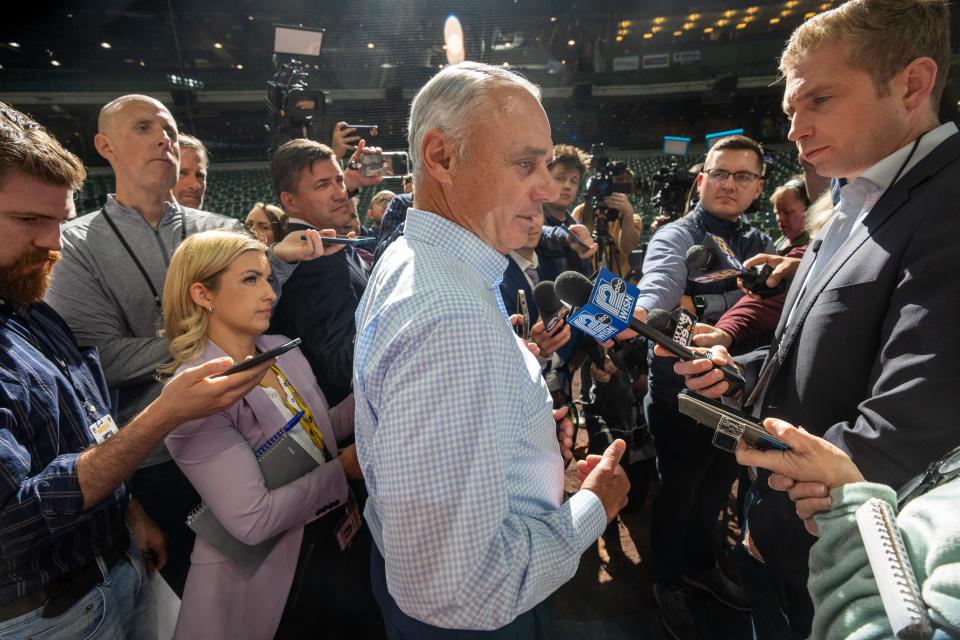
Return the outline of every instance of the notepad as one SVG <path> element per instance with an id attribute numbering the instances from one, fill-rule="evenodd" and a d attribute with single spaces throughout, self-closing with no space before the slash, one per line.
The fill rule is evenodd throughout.
<path id="1" fill-rule="evenodd" d="M 191 530 L 229 559 L 242 570 L 251 575 L 257 570 L 283 534 L 279 534 L 257 545 L 248 545 L 237 539 L 225 529 L 205 503 L 201 503 L 188 517 L 186 523 Z M 298 479 L 318 466 L 317 460 L 294 438 L 290 430 L 282 430 L 268 440 L 269 446 L 263 447 L 257 450 L 257 459 L 266 487 L 272 491 Z"/>
<path id="2" fill-rule="evenodd" d="M 916 579 L 899 530 L 896 523 L 894 511 L 888 503 L 877 498 L 871 498 L 856 510 L 856 520 L 890 625 L 897 638 L 916 640 L 931 638 L 933 633 Z"/>

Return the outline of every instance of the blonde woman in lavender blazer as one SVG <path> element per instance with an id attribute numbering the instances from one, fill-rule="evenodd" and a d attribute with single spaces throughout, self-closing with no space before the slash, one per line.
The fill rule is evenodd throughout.
<path id="1" fill-rule="evenodd" d="M 175 638 L 230 639 L 265 639 L 274 637 L 281 619 L 295 573 L 306 524 L 348 500 L 348 478 L 361 478 L 353 446 L 338 453 L 337 442 L 353 432 L 354 412 L 352 395 L 337 407 L 329 408 L 303 355 L 296 348 L 280 356 L 276 366 L 311 411 L 330 459 L 288 485 L 270 491 L 266 488 L 253 451 L 284 426 L 288 420 L 268 394 L 270 388 L 282 393 L 277 374 L 270 370 L 258 387 L 229 409 L 202 420 L 184 423 L 165 440 L 172 456 L 225 529 L 240 541 L 253 545 L 283 534 L 253 576 L 247 574 L 198 536 L 194 546 Z M 288 341 L 285 337 L 260 335 L 269 324 L 270 308 L 276 296 L 267 281 L 269 270 L 265 246 L 253 238 L 235 232 L 215 231 L 192 235 L 179 247 L 172 260 L 164 288 L 164 319 L 174 361 L 168 368 L 178 370 L 227 355 L 236 362 Z"/>

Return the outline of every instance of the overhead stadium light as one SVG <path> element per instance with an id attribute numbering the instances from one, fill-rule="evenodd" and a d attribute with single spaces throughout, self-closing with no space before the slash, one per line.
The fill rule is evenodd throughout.
<path id="1" fill-rule="evenodd" d="M 449 64 L 456 64 L 465 60 L 465 50 L 463 32 L 461 24 L 458 18 L 454 15 L 450 15 L 446 20 L 444 26 L 444 39 L 446 47 L 446 57 Z"/>

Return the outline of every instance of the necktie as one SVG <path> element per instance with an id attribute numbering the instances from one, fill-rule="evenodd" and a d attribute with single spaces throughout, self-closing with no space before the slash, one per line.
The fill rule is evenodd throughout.
<path id="1" fill-rule="evenodd" d="M 533 266 L 528 266 L 524 271 L 534 286 L 538 284 L 540 280 L 539 274 L 537 268 Z"/>

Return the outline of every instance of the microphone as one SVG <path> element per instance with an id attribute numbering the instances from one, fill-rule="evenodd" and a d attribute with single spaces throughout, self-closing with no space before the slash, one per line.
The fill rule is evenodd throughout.
<path id="1" fill-rule="evenodd" d="M 697 318 L 682 308 L 678 308 L 669 313 L 661 309 L 653 309 L 648 313 L 647 325 L 672 338 L 676 342 L 684 346 L 689 346 L 692 341 Z"/>
<path id="2" fill-rule="evenodd" d="M 568 310 L 557 295 L 555 289 L 554 281 L 545 280 L 538 283 L 533 290 L 533 297 L 539 311 L 540 317 L 544 322 L 546 331 L 550 333 L 564 320 L 568 312 Z"/>
<path id="3" fill-rule="evenodd" d="M 560 274 L 555 283 L 556 292 L 563 302 L 573 307 L 581 307 L 589 303 L 594 284 L 590 279 L 575 271 L 567 271 Z M 712 359 L 712 354 L 708 351 L 701 355 L 676 342 L 656 329 L 631 316 L 630 329 L 661 346 L 675 356 L 683 360 L 688 361 L 705 358 Z M 744 386 L 744 379 L 731 364 L 715 367 L 720 369 L 729 387 L 724 395 L 732 395 Z"/>
<path id="4" fill-rule="evenodd" d="M 740 277 L 744 288 L 763 298 L 774 296 L 786 290 L 786 284 L 782 281 L 775 287 L 771 288 L 766 286 L 766 281 L 772 273 L 772 268 L 768 265 L 764 264 L 748 269 L 741 266 L 735 269 L 730 265 L 724 263 L 717 254 L 717 251 L 706 245 L 711 243 L 715 246 L 719 243 L 708 235 L 704 245 L 695 245 L 690 247 L 685 255 L 685 261 L 693 281 L 710 281 L 723 280 L 736 275 Z M 739 261 L 734 260 L 738 266 Z"/>

